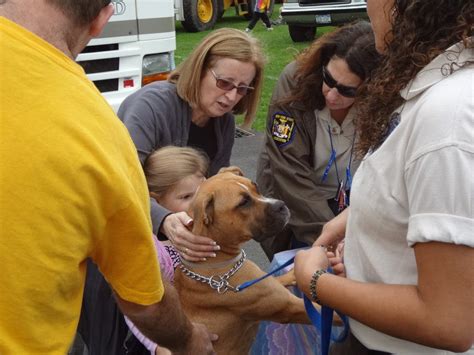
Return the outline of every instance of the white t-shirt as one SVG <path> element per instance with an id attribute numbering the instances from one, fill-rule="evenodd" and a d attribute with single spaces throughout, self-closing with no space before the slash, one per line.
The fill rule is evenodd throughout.
<path id="1" fill-rule="evenodd" d="M 352 189 L 350 213 L 346 233 L 345 260 L 348 278 L 364 282 L 413 285 L 417 284 L 417 268 L 412 246 L 417 243 L 436 241 L 474 247 L 474 173 L 474 65 L 458 67 L 468 60 L 474 60 L 474 51 L 457 44 L 431 62 L 401 93 L 407 102 L 396 111 L 400 113 L 401 121 L 382 146 L 363 160 L 354 178 Z M 383 334 L 351 319 L 350 324 L 353 333 L 366 347 L 397 354 L 451 354 L 446 351 L 433 349 Z M 449 75 L 451 67 L 455 72 Z"/>

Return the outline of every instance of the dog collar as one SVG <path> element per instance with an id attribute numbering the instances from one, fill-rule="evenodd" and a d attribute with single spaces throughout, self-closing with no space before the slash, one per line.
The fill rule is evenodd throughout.
<path id="1" fill-rule="evenodd" d="M 239 255 L 240 257 L 229 271 L 222 275 L 213 275 L 209 277 L 204 276 L 194 272 L 185 267 L 182 261 L 179 266 L 184 275 L 194 280 L 204 283 L 208 284 L 212 289 L 216 290 L 219 294 L 223 294 L 229 289 L 235 292 L 237 290 L 229 284 L 228 279 L 232 276 L 241 268 L 243 264 L 246 259 L 246 252 L 242 249 Z M 224 264 L 230 264 L 229 262 Z"/>
<path id="2" fill-rule="evenodd" d="M 181 259 L 181 263 L 187 267 L 189 268 L 196 269 L 202 268 L 211 269 L 216 269 L 225 267 L 229 265 L 234 264 L 242 258 L 244 252 L 242 249 L 239 254 L 235 257 L 230 260 L 225 261 L 217 263 L 196 263 L 188 261 L 182 258 Z"/>

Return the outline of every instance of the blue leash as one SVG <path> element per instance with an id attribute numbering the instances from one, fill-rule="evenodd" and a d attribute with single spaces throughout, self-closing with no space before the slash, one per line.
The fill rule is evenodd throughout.
<path id="1" fill-rule="evenodd" d="M 341 318 L 344 324 L 344 327 L 342 331 L 337 337 L 332 334 L 333 309 L 323 305 L 321 309 L 321 314 L 317 311 L 312 302 L 304 295 L 304 303 L 307 314 L 313 324 L 321 335 L 321 355 L 327 355 L 329 352 L 329 347 L 331 338 L 335 342 L 342 342 L 347 336 L 349 327 L 348 326 L 348 320 L 346 316 L 336 311 Z M 235 288 L 235 292 L 239 292 L 272 275 L 284 268 L 294 263 L 294 256 L 280 266 L 261 277 L 253 280 L 242 283 Z"/>
<path id="2" fill-rule="evenodd" d="M 348 324 L 348 320 L 346 316 L 336 311 L 336 312 L 340 317 L 344 324 L 342 332 L 337 336 L 331 333 L 332 329 L 333 315 L 334 310 L 332 308 L 325 306 L 321 306 L 321 314 L 317 311 L 312 302 L 304 294 L 304 302 L 306 311 L 312 323 L 317 329 L 321 335 L 321 355 L 327 355 L 329 352 L 330 340 L 339 343 L 344 341 L 348 334 L 349 325 Z"/>
<path id="3" fill-rule="evenodd" d="M 247 288 L 264 279 L 274 274 L 282 269 L 287 266 L 291 265 L 294 261 L 294 257 L 293 257 L 283 264 L 282 265 L 263 276 L 259 278 L 249 281 L 243 283 L 239 285 L 235 288 L 235 292 L 239 292 Z"/>

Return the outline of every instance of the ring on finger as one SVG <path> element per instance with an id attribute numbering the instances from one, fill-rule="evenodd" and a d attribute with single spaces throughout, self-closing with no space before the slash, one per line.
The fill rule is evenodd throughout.
<path id="1" fill-rule="evenodd" d="M 185 254 L 188 254 L 189 250 L 188 248 L 185 248 L 184 251 Z"/>

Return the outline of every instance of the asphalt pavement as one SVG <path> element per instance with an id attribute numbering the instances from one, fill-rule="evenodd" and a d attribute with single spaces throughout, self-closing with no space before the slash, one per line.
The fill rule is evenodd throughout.
<path id="1" fill-rule="evenodd" d="M 257 160 L 262 146 L 263 138 L 263 133 L 259 132 L 242 131 L 238 128 L 237 132 L 237 136 L 243 135 L 240 137 L 235 139 L 231 157 L 231 164 L 240 167 L 246 177 L 250 178 L 251 180 L 255 181 Z M 243 245 L 248 258 L 257 264 L 262 270 L 267 271 L 270 263 L 265 254 L 258 243 L 252 240 Z"/>

